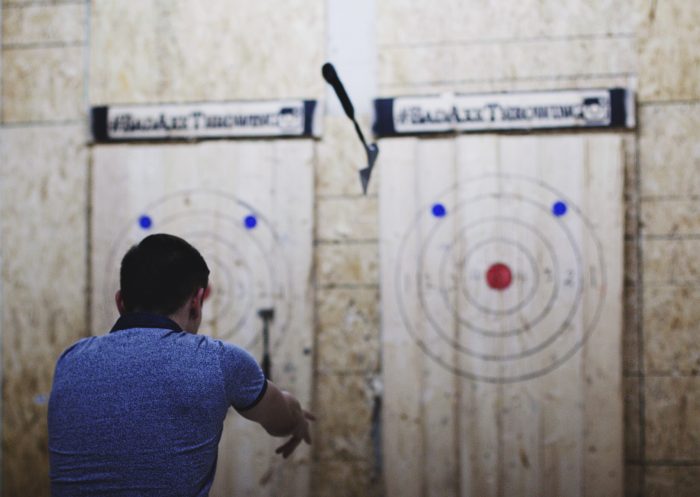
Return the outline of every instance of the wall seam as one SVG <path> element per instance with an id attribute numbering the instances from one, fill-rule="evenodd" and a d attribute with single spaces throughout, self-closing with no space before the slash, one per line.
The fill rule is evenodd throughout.
<path id="1" fill-rule="evenodd" d="M 641 193 L 642 177 L 640 154 L 640 135 L 641 124 L 638 124 L 635 134 L 635 196 L 634 203 L 635 215 L 636 253 L 635 270 L 637 278 L 637 293 L 636 297 L 637 311 L 636 329 L 639 376 L 638 383 L 639 456 L 640 460 L 639 479 L 639 497 L 644 497 L 646 493 L 645 485 L 646 479 L 646 452 L 645 399 L 646 371 L 644 357 L 645 353 L 644 340 L 644 293 L 642 231 Z"/>
<path id="2" fill-rule="evenodd" d="M 671 99 L 667 100 L 648 100 L 639 102 L 639 107 L 669 106 L 678 105 L 676 106 L 695 105 L 700 104 L 700 99 Z"/>
<path id="3" fill-rule="evenodd" d="M 4 494 L 3 488 L 4 488 L 3 482 L 5 481 L 4 474 L 3 448 L 4 444 L 4 404 L 3 400 L 4 394 L 3 388 L 4 378 L 4 363 L 3 358 L 4 350 L 2 346 L 4 338 L 2 326 L 4 311 L 4 304 L 3 281 L 2 274 L 4 273 L 2 255 L 3 251 L 2 230 L 0 227 L 0 495 Z M 0 50 L 0 131 L 4 129 L 4 100 L 3 75 L 3 55 L 1 47 Z M 0 43 L 2 42 L 3 36 L 3 15 L 5 6 L 0 1 Z M 0 196 L 2 193 L 2 178 L 0 175 Z"/>
<path id="4" fill-rule="evenodd" d="M 74 40 L 70 41 L 40 42 L 12 43 L 2 44 L 2 50 L 28 50 L 51 49 L 79 48 L 84 46 L 85 42 L 82 40 Z"/>
<path id="5" fill-rule="evenodd" d="M 3 72 L 4 67 L 3 63 L 4 55 L 4 49 L 0 46 L 0 129 L 4 128 L 4 101 Z M 3 36 L 3 19 L 4 9 L 8 6 L 2 3 L 2 0 L 0 0 L 0 44 L 2 44 Z"/>
<path id="6" fill-rule="evenodd" d="M 446 47 L 458 47 L 480 45 L 499 45 L 508 44 L 539 43 L 543 42 L 548 43 L 582 41 L 612 40 L 615 39 L 636 39 L 636 33 L 632 32 L 620 32 L 618 33 L 609 33 L 549 36 L 498 38 L 485 38 L 466 40 L 455 40 L 396 43 L 387 43 L 378 45 L 378 49 L 404 49 L 423 48 Z"/>
<path id="7" fill-rule="evenodd" d="M 319 302 L 318 273 L 316 269 L 318 265 L 316 249 L 318 236 L 318 221 L 319 217 L 318 206 L 318 192 L 319 183 L 317 175 L 319 142 L 314 142 L 313 149 L 313 163 L 314 167 L 313 174 L 314 179 L 313 186 L 313 202 L 312 211 L 313 215 L 311 276 L 312 306 L 312 323 L 313 329 L 312 336 L 311 379 L 310 397 L 311 409 L 315 414 L 319 414 L 318 372 L 319 354 Z M 310 496 L 315 496 L 318 485 L 317 470 L 319 459 L 319 451 L 318 442 L 311 444 L 310 453 L 308 490 Z M 327 58 L 329 40 L 328 27 L 328 0 L 323 2 L 324 36 L 324 59 Z M 313 425 L 314 440 L 318 440 L 318 431 L 317 425 Z M 321 118 L 325 118 L 325 111 Z"/>
<path id="8" fill-rule="evenodd" d="M 93 150 L 91 146 L 86 146 L 86 174 L 85 193 L 86 197 L 85 240 L 86 251 L 85 300 L 85 331 L 88 336 L 92 333 L 92 275 L 93 271 L 92 262 L 92 227 L 93 207 L 92 203 L 93 169 Z M 90 105 L 89 94 L 91 32 L 90 31 L 91 21 L 91 0 L 83 0 L 85 8 L 84 15 L 84 32 L 83 67 L 83 105 L 87 117 L 82 120 L 86 123 L 85 132 L 85 144 L 89 145 L 91 138 Z"/>
<path id="9" fill-rule="evenodd" d="M 68 120 L 44 121 L 30 121 L 8 122 L 2 122 L 2 128 L 9 129 L 16 128 L 20 129 L 43 127 L 62 127 L 74 125 L 81 125 L 84 123 L 84 119 L 72 119 Z"/>
<path id="10" fill-rule="evenodd" d="M 35 6 L 46 7 L 46 6 L 67 5 L 77 5 L 81 4 L 85 0 L 52 0 L 51 4 L 45 1 L 37 0 L 38 1 L 16 2 L 8 2 L 3 5 L 5 8 L 14 9 L 18 9 Z"/>
<path id="11" fill-rule="evenodd" d="M 459 84 L 504 83 L 555 81 L 584 80 L 605 79 L 624 78 L 628 78 L 636 74 L 632 72 L 608 72 L 606 73 L 586 73 L 562 74 L 526 76 L 491 78 L 469 78 L 450 80 L 429 80 L 417 81 L 409 83 L 396 83 L 386 82 L 381 84 L 381 89 L 392 88 L 409 88 L 426 86 L 453 85 Z M 528 90 L 512 89 L 513 93 L 517 93 L 523 91 L 537 91 L 535 90 Z M 499 91 L 486 91 L 482 93 L 499 93 Z M 557 91 L 560 89 L 553 89 L 550 91 Z"/>

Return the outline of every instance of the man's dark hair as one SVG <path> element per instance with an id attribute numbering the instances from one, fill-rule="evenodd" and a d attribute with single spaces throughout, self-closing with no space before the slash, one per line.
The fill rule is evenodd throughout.
<path id="1" fill-rule="evenodd" d="M 198 250 L 181 238 L 166 234 L 155 234 L 147 237 L 128 251 L 122 260 L 120 274 L 121 293 L 126 311 L 130 312 L 139 311 L 169 315 L 178 310 L 200 288 L 207 288 L 208 282 L 209 268 Z"/>

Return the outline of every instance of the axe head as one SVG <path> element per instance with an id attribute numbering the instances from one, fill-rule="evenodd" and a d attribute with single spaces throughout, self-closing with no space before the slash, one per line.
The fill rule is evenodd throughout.
<path id="1" fill-rule="evenodd" d="M 264 308 L 266 309 L 262 309 L 258 310 L 258 316 L 265 321 L 270 321 L 275 318 L 274 317 L 274 309 L 270 308 Z"/>
<path id="2" fill-rule="evenodd" d="M 360 170 L 359 173 L 362 186 L 363 192 L 366 196 L 372 170 L 376 161 L 379 151 L 379 149 L 375 142 L 366 147 L 366 149 L 368 164 L 366 168 Z"/>

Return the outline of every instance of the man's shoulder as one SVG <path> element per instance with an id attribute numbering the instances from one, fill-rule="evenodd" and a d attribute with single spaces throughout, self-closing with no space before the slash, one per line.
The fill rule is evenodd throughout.
<path id="1" fill-rule="evenodd" d="M 82 338 L 66 348 L 59 358 L 58 362 L 71 358 L 85 357 L 93 355 L 110 354 L 114 349 L 137 348 L 142 351 L 150 350 L 185 349 L 197 350 L 198 352 L 216 356 L 220 358 L 244 358 L 250 354 L 244 349 L 232 343 L 206 335 L 188 333 L 190 332 L 160 329 L 133 328 L 110 333 Z"/>
<path id="2" fill-rule="evenodd" d="M 182 331 L 161 329 L 131 328 L 112 332 L 81 338 L 65 349 L 59 358 L 59 362 L 65 358 L 83 354 L 100 353 L 116 348 L 132 347 L 147 348 L 165 345 L 185 347 L 196 347 L 202 349 L 216 348 L 220 347 L 214 339 L 201 335 L 195 335 Z"/>
<path id="3" fill-rule="evenodd" d="M 78 340 L 71 345 L 65 349 L 59 358 L 59 361 L 65 357 L 72 354 L 80 351 L 90 346 L 99 337 L 95 336 L 91 336 L 89 337 L 85 337 Z"/>
<path id="4" fill-rule="evenodd" d="M 257 362 L 251 353 L 242 347 L 230 342 L 205 335 L 191 335 L 193 341 L 194 340 L 198 347 L 203 347 L 215 353 L 224 364 L 238 363 L 252 361 L 257 365 Z"/>
<path id="5" fill-rule="evenodd" d="M 210 352 L 218 355 L 228 353 L 245 353 L 244 349 L 227 341 L 203 334 L 197 334 L 179 330 L 172 330 L 156 328 L 131 328 L 81 340 L 72 346 L 79 349 L 83 347 L 110 348 L 128 343 L 134 346 L 152 348 L 194 348 L 201 352 Z"/>

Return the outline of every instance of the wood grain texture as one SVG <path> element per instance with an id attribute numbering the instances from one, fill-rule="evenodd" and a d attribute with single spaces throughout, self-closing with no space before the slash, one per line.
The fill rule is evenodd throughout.
<path id="1" fill-rule="evenodd" d="M 202 8 L 201 2 L 193 0 L 145 0 L 134 3 L 115 0 L 92 1 L 90 92 L 92 104 L 180 102 L 303 97 L 318 98 L 323 95 L 324 84 L 319 72 L 324 56 L 324 3 L 319 0 L 293 0 L 274 5 L 238 0 L 211 0 Z"/>
<path id="2" fill-rule="evenodd" d="M 425 434 L 422 428 L 422 417 L 423 404 L 420 399 L 423 376 L 421 369 L 420 351 L 412 345 L 411 337 L 403 331 L 401 318 L 396 310 L 399 303 L 390 283 L 381 285 L 382 375 L 384 386 L 382 425 L 382 442 L 385 472 L 384 477 L 388 496 L 417 497 L 424 494 L 424 454 Z M 415 139 L 385 141 L 381 146 L 383 179 L 392 178 L 391 183 L 383 181 L 381 187 L 392 186 L 392 196 L 380 191 L 380 261 L 381 281 L 391 282 L 395 278 L 392 264 L 387 263 L 393 257 L 402 233 L 402 226 L 394 220 L 403 218 L 415 192 L 415 168 L 411 167 L 418 143 Z M 414 294 L 406 294 L 406 299 L 411 299 L 407 307 L 412 311 L 418 309 Z M 413 255 L 416 247 L 405 247 Z"/>
<path id="3" fill-rule="evenodd" d="M 41 43 L 76 43 L 83 42 L 85 38 L 85 4 L 76 3 L 75 4 L 37 5 L 17 6 L 5 9 L 2 18 L 2 44 L 19 45 L 25 45 Z"/>
<path id="4" fill-rule="evenodd" d="M 539 496 L 614 496 L 622 494 L 622 400 L 621 377 L 622 263 L 622 138 L 615 136 L 544 137 L 461 137 L 454 139 L 398 139 L 382 141 L 384 181 L 380 187 L 380 252 L 385 410 L 383 422 L 385 479 L 389 495 Z M 502 288 L 486 276 L 497 262 L 508 266 L 510 279 Z"/>
<path id="5" fill-rule="evenodd" d="M 72 343 L 88 334 L 86 321 L 87 251 L 87 224 L 84 217 L 87 205 L 87 158 L 82 127 L 41 127 L 0 130 L 0 229 L 2 268 L 2 352 L 3 398 L 2 427 L 3 495 L 49 495 L 47 431 L 46 420 L 48 395 L 50 391 L 54 366 L 59 355 Z"/>
<path id="6" fill-rule="evenodd" d="M 83 102 L 84 66 L 83 62 L 84 48 L 71 46 L 66 48 L 31 48 L 3 49 L 2 84 L 2 123 L 25 123 L 29 122 L 74 120 L 83 118 L 85 114 Z"/>
<path id="7" fill-rule="evenodd" d="M 642 33 L 649 0 L 633 0 L 623 9 L 615 9 L 611 0 L 571 1 L 537 0 L 518 0 L 463 2 L 448 0 L 440 2 L 439 6 L 407 0 L 390 0 L 377 3 L 379 55 L 379 77 L 380 92 L 387 96 L 424 94 L 451 91 L 474 93 L 525 90 L 566 89 L 581 87 L 627 86 L 639 68 L 636 35 Z M 651 59 L 645 70 L 651 73 L 647 79 L 662 77 L 675 81 L 678 77 L 665 75 Z M 683 60 L 691 61 L 689 49 L 687 54 Z M 648 58 L 657 55 L 648 49 Z"/>
<path id="8" fill-rule="evenodd" d="M 99 146 L 94 150 L 93 221 L 93 328 L 97 334 L 106 331 L 115 317 L 111 296 L 118 286 L 118 266 L 120 258 L 129 246 L 151 232 L 169 232 L 186 238 L 202 252 L 211 269 L 212 296 L 205 308 L 202 332 L 247 348 L 257 359 L 262 357 L 261 322 L 256 312 L 262 308 L 275 308 L 275 317 L 270 332 L 273 381 L 296 395 L 304 405 L 309 405 L 311 394 L 312 298 L 310 287 L 313 196 L 312 145 L 309 141 L 259 141 L 255 142 L 212 142 L 196 145 Z M 279 441 L 270 437 L 258 426 L 245 420 L 232 410 L 227 418 L 220 446 L 217 475 L 212 492 L 215 497 L 229 495 L 306 495 L 309 487 L 309 449 L 303 446 L 288 462 L 273 453 Z M 148 230 L 141 229 L 140 222 L 146 215 L 153 224 Z"/>

